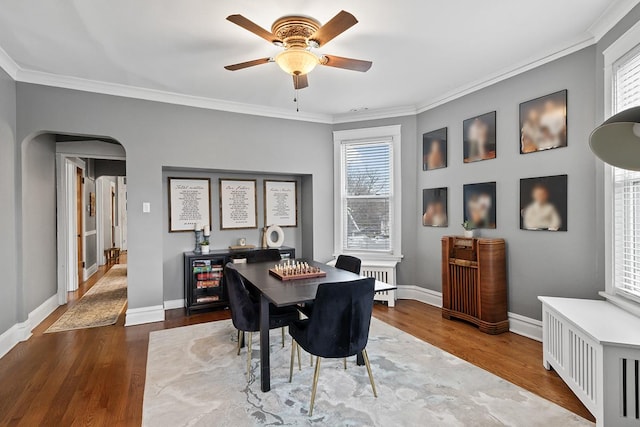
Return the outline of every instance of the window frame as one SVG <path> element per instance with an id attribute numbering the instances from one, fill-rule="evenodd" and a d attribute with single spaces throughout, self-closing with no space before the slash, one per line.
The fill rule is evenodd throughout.
<path id="1" fill-rule="evenodd" d="M 347 254 L 368 260 L 379 260 L 400 261 L 402 257 L 401 247 L 402 243 L 401 235 L 402 231 L 401 162 L 401 125 L 386 126 L 338 131 L 333 131 L 334 143 L 334 255 Z M 386 251 L 372 250 L 350 250 L 344 247 L 345 237 L 345 205 L 347 198 L 345 187 L 346 171 L 343 146 L 368 143 L 372 144 L 389 143 L 391 152 L 391 182 L 389 199 L 390 203 L 390 250 Z"/>
<path id="2" fill-rule="evenodd" d="M 610 165 L 603 162 L 604 194 L 605 253 L 605 291 L 599 293 L 602 297 L 636 315 L 640 315 L 640 297 L 618 288 L 615 283 L 615 207 L 614 203 L 615 189 L 614 168 Z M 634 50 L 640 48 L 640 21 L 603 51 L 604 61 L 604 121 L 614 115 L 616 98 L 616 65 Z"/>

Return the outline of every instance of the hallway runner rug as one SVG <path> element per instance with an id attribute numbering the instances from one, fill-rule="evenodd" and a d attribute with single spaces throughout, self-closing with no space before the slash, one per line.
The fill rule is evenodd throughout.
<path id="1" fill-rule="evenodd" d="M 48 333 L 105 326 L 115 324 L 127 301 L 127 264 L 117 264 L 112 267 L 103 277 L 99 279 L 89 291 L 83 295 L 81 299 L 61 316 L 58 320 L 44 332 Z"/>
<path id="2" fill-rule="evenodd" d="M 237 356 L 237 334 L 230 320 L 221 321 L 151 332 L 149 346 L 143 408 L 143 426 L 277 426 L 545 426 L 594 426 L 590 422 L 557 405 L 374 318 L 372 322 L 368 350 L 379 397 L 374 399 L 365 367 L 356 366 L 355 357 L 349 358 L 348 370 L 344 371 L 342 360 L 323 360 L 313 416 L 308 416 L 313 372 L 307 355 L 303 354 L 301 372 L 296 365 L 292 383 L 288 383 L 291 340 L 288 336 L 286 346 L 282 349 L 279 330 L 272 331 L 271 348 L 271 392 L 260 392 L 258 334 L 254 334 L 254 345 L 250 377 L 247 382 L 246 348 Z"/>

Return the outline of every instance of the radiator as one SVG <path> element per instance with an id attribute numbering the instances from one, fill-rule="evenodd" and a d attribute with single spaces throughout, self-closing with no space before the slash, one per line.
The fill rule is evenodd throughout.
<path id="1" fill-rule="evenodd" d="M 616 318 L 617 310 L 622 310 L 604 301 L 576 300 L 574 305 L 568 304 L 573 300 L 566 298 L 539 297 L 543 304 L 543 362 L 546 369 L 554 369 L 596 419 L 596 426 L 613 426 L 620 427 L 640 425 L 640 333 L 637 338 L 623 337 L 620 341 L 612 340 L 606 330 L 613 330 L 621 325 L 626 325 L 632 334 L 640 329 L 640 320 L 623 311 L 620 320 Z M 595 317 L 594 313 L 603 314 L 601 319 Z"/>
<path id="2" fill-rule="evenodd" d="M 393 285 L 396 285 L 396 268 L 397 262 L 393 261 L 376 261 L 362 260 L 361 269 L 361 276 L 374 278 L 375 280 Z M 373 300 L 387 302 L 389 307 L 394 307 L 396 299 L 396 290 L 389 291 L 376 292 Z M 334 266 L 335 264 L 335 259 L 326 264 Z"/>
<path id="3" fill-rule="evenodd" d="M 361 275 L 367 277 L 371 277 L 381 282 L 387 283 L 392 285 L 396 285 L 396 262 L 385 262 L 363 261 L 361 269 Z M 389 307 L 394 307 L 396 299 L 396 290 L 377 292 L 374 297 L 374 300 L 379 301 L 387 302 Z"/>

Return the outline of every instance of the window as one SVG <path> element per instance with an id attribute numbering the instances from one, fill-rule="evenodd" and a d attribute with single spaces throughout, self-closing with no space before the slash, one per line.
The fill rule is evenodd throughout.
<path id="1" fill-rule="evenodd" d="M 640 297 L 640 172 L 631 171 L 610 167 L 611 176 L 613 184 L 612 194 L 613 202 L 613 283 L 616 293 L 620 293 L 626 296 Z M 640 46 L 637 46 L 613 64 L 613 99 L 611 113 L 616 113 L 632 107 L 640 106 Z"/>
<path id="2" fill-rule="evenodd" d="M 335 214 L 335 253 L 353 253 L 375 258 L 398 256 L 400 252 L 400 157 L 400 126 L 383 127 L 334 132 L 336 187 Z"/>

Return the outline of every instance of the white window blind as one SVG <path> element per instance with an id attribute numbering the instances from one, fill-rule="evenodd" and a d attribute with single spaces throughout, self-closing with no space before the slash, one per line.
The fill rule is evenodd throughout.
<path id="1" fill-rule="evenodd" d="M 342 246 L 347 251 L 377 251 L 390 252 L 392 248 L 391 230 L 393 186 L 392 143 L 388 142 L 343 143 L 342 148 L 342 208 L 343 239 Z"/>
<path id="2" fill-rule="evenodd" d="M 614 232 L 614 284 L 616 291 L 636 297 L 640 297 L 640 172 L 630 171 L 612 167 L 613 184 Z M 632 107 L 640 106 L 640 45 L 624 56 L 613 65 L 614 87 L 613 114 Z"/>

